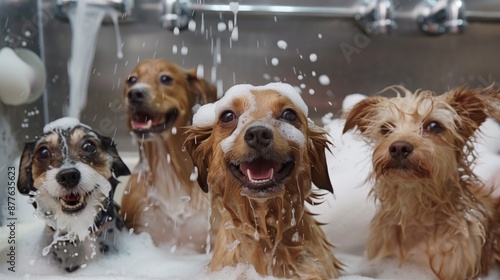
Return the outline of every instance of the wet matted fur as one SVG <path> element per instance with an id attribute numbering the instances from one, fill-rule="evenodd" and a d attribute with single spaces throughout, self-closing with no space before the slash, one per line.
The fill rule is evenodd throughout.
<path id="1" fill-rule="evenodd" d="M 413 261 L 430 267 L 439 279 L 468 279 L 488 273 L 494 259 L 499 230 L 498 203 L 471 170 L 475 158 L 473 147 L 475 133 L 488 116 L 500 120 L 500 93 L 490 88 L 472 90 L 462 87 L 437 96 L 428 91 L 419 91 L 412 93 L 403 87 L 395 86 L 397 97 L 389 98 L 378 96 L 366 98 L 354 106 L 347 115 L 344 132 L 356 127 L 367 140 L 374 145 L 372 160 L 374 170 L 372 176 L 374 183 L 372 192 L 379 205 L 371 224 L 367 245 L 367 255 L 369 259 L 381 259 L 387 257 L 397 257 L 401 262 Z"/>
<path id="2" fill-rule="evenodd" d="M 155 244 L 171 246 L 179 249 L 183 248 L 194 249 L 200 252 L 208 251 L 215 237 L 218 221 L 214 216 L 211 225 L 208 221 L 209 200 L 199 187 L 196 179 L 191 178 L 194 168 L 191 158 L 182 146 L 185 139 L 185 127 L 191 124 L 192 112 L 200 104 L 216 101 L 216 89 L 204 80 L 196 76 L 196 69 L 185 70 L 173 63 L 163 59 L 156 59 L 140 62 L 126 79 L 123 97 L 129 113 L 129 127 L 134 135 L 139 147 L 140 161 L 133 171 L 122 198 L 122 213 L 127 227 L 133 229 L 135 233 L 146 232 L 150 234 Z"/>
<path id="3" fill-rule="evenodd" d="M 263 87 L 234 86 L 214 107 L 206 105 L 200 109 L 200 114 L 215 108 L 214 123 L 206 123 L 205 116 L 199 116 L 202 120 L 189 129 L 186 146 L 199 170 L 198 180 L 203 188 L 210 193 L 213 211 L 221 212 L 222 219 L 209 268 L 213 272 L 227 266 L 235 266 L 239 263 L 250 263 L 260 274 L 299 279 L 327 279 L 338 277 L 341 264 L 333 255 L 332 249 L 318 223 L 304 205 L 320 195 L 312 193 L 312 182 L 321 189 L 332 191 L 324 152 L 329 149 L 325 131 L 316 126 L 307 119 L 307 113 L 302 108 L 307 106 L 291 86 L 271 84 Z M 294 92 L 300 100 L 293 102 L 282 90 L 284 86 L 287 92 Z"/>
<path id="4" fill-rule="evenodd" d="M 131 174 L 129 170 L 118 155 L 115 145 L 111 138 L 100 135 L 89 127 L 80 123 L 76 119 L 62 118 L 47 125 L 41 135 L 37 136 L 35 141 L 26 143 L 20 162 L 18 184 L 18 188 L 21 194 L 29 195 L 36 210 L 35 215 L 47 222 L 47 229 L 44 234 L 45 248 L 43 254 L 51 252 L 57 264 L 69 272 L 73 271 L 97 259 L 101 255 L 114 248 L 116 233 L 123 228 L 123 221 L 118 213 L 118 207 L 113 201 L 114 192 L 118 182 L 115 177 Z"/>

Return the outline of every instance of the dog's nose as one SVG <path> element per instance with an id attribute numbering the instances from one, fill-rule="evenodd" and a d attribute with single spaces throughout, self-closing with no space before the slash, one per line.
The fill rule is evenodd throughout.
<path id="1" fill-rule="evenodd" d="M 128 92 L 128 98 L 130 103 L 137 104 L 141 103 L 146 99 L 147 93 L 142 90 L 138 89 L 133 89 Z"/>
<path id="2" fill-rule="evenodd" d="M 56 175 L 56 179 L 58 183 L 65 187 L 72 188 L 76 186 L 79 182 L 80 178 L 80 172 L 75 168 L 68 168 L 70 169 L 65 169 L 61 171 Z"/>
<path id="3" fill-rule="evenodd" d="M 389 152 L 392 158 L 399 160 L 401 160 L 405 159 L 411 154 L 413 150 L 413 146 L 409 143 L 405 141 L 397 141 L 393 143 L 392 143 L 389 148 Z"/>
<path id="4" fill-rule="evenodd" d="M 244 138 L 247 144 L 251 147 L 255 149 L 261 149 L 267 147 L 272 141 L 274 137 L 273 132 L 272 130 L 266 127 L 260 126 L 256 126 L 249 128 L 246 132 Z"/>

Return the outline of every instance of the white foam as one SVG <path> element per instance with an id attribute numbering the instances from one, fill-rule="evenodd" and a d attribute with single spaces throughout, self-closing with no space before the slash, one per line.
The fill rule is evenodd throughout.
<path id="1" fill-rule="evenodd" d="M 366 98 L 367 96 L 362 94 L 356 93 L 355 94 L 351 94 L 346 96 L 343 101 L 342 104 L 342 109 L 346 111 L 349 110 L 355 105 L 359 102 Z"/>
<path id="2" fill-rule="evenodd" d="M 273 90 L 289 98 L 295 106 L 299 108 L 305 116 L 308 116 L 308 108 L 297 90 L 287 83 L 270 83 L 263 86 L 256 86 L 245 84 L 236 85 L 227 90 L 223 97 L 218 102 L 203 105 L 193 117 L 193 125 L 198 126 L 209 126 L 213 125 L 216 119 L 222 112 L 230 107 L 233 100 L 240 97 L 246 98 L 253 101 L 253 96 L 250 91 L 260 91 Z"/>
<path id="3" fill-rule="evenodd" d="M 83 126 L 89 129 L 90 129 L 90 127 L 86 125 L 81 123 L 78 119 L 70 117 L 63 117 L 45 125 L 44 129 L 43 130 L 44 133 L 47 133 L 51 131 L 62 130 L 71 129 L 77 126 Z"/>

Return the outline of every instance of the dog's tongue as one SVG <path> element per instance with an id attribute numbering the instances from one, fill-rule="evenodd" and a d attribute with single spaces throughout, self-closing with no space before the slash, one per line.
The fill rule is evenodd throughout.
<path id="1" fill-rule="evenodd" d="M 248 163 L 240 163 L 240 169 L 244 175 L 251 177 L 248 179 L 259 180 L 267 180 L 272 179 L 274 173 L 279 167 L 279 163 L 262 159 L 258 159 Z"/>
<path id="2" fill-rule="evenodd" d="M 137 113 L 133 118 L 131 122 L 131 124 L 133 129 L 140 129 L 144 130 L 145 129 L 149 129 L 158 122 L 160 118 L 155 116 L 150 115 L 143 113 Z"/>
<path id="3" fill-rule="evenodd" d="M 132 124 L 133 129 L 148 129 L 152 127 L 152 120 L 148 120 L 147 122 L 143 122 L 132 120 L 131 124 Z"/>

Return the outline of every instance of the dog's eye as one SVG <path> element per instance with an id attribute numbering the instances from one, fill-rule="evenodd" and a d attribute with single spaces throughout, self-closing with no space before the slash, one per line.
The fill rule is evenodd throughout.
<path id="1" fill-rule="evenodd" d="M 424 128 L 427 132 L 429 132 L 433 134 L 437 134 L 443 132 L 444 130 L 443 126 L 438 122 L 434 121 L 431 121 L 427 123 Z"/>
<path id="2" fill-rule="evenodd" d="M 383 136 L 387 136 L 391 134 L 392 133 L 392 129 L 393 125 L 391 124 L 383 124 L 380 128 L 380 132 Z"/>
<path id="3" fill-rule="evenodd" d="M 38 150 L 37 157 L 38 159 L 44 161 L 49 161 L 52 155 L 50 150 L 46 147 L 42 147 Z"/>
<path id="4" fill-rule="evenodd" d="M 129 76 L 127 80 L 127 83 L 130 84 L 135 84 L 137 81 L 137 77 L 135 76 Z"/>
<path id="5" fill-rule="evenodd" d="M 286 109 L 286 110 L 282 112 L 281 118 L 287 121 L 292 122 L 296 120 L 297 118 L 297 113 L 290 109 Z"/>
<path id="6" fill-rule="evenodd" d="M 170 84 L 171 84 L 172 80 L 172 78 L 170 76 L 166 75 L 161 75 L 160 78 L 160 82 L 167 85 Z"/>
<path id="7" fill-rule="evenodd" d="M 236 119 L 236 115 L 231 111 L 225 111 L 221 114 L 220 119 L 221 121 L 225 123 L 228 123 Z"/>
<path id="8" fill-rule="evenodd" d="M 97 150 L 97 148 L 94 143 L 93 143 L 90 141 L 85 141 L 82 145 L 82 150 L 86 153 L 91 154 L 95 154 Z"/>

